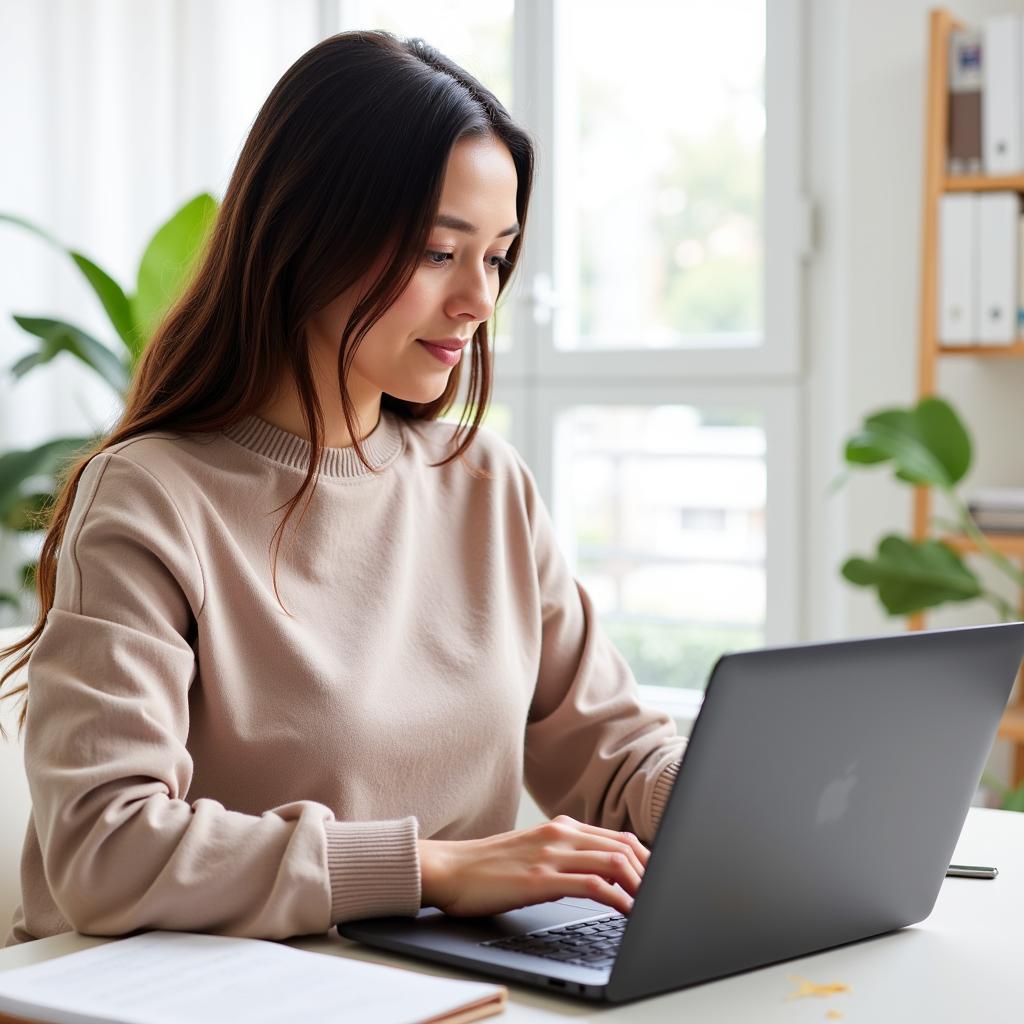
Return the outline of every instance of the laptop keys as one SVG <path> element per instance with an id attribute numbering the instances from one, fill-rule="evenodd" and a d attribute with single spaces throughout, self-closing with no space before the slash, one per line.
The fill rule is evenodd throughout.
<path id="1" fill-rule="evenodd" d="M 627 920 L 622 914 L 532 932 L 507 938 L 486 941 L 479 945 L 553 959 L 563 962 L 595 968 L 610 967 L 614 961 L 617 950 Z"/>

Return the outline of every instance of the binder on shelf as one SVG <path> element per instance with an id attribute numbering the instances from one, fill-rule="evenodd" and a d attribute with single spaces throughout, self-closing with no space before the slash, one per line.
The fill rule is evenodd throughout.
<path id="1" fill-rule="evenodd" d="M 977 195 L 972 192 L 942 194 L 939 203 L 939 267 L 938 284 L 939 318 L 938 331 L 940 344 L 960 346 L 977 343 L 978 325 L 976 306 Z"/>
<path id="2" fill-rule="evenodd" d="M 1018 340 L 1024 339 L 1024 211 L 1018 218 L 1018 239 L 1017 248 L 1018 274 L 1017 297 L 1017 328 L 1016 332 Z"/>
<path id="3" fill-rule="evenodd" d="M 972 489 L 967 496 L 968 507 L 990 510 L 1010 511 L 1024 513 L 1024 487 L 1016 486 L 990 486 Z"/>
<path id="4" fill-rule="evenodd" d="M 984 97 L 982 108 L 982 128 L 983 160 L 985 172 L 992 175 L 1016 174 L 1024 168 L 1022 159 L 1021 120 L 1022 101 L 1021 70 L 1022 27 L 1020 17 L 1014 13 L 988 16 L 983 22 L 982 69 Z"/>
<path id="5" fill-rule="evenodd" d="M 1014 487 L 1003 486 L 977 488 L 968 494 L 966 499 L 968 510 L 978 527 L 985 531 L 995 533 L 1024 533 L 1024 487 Z"/>
<path id="6" fill-rule="evenodd" d="M 982 172 L 982 109 L 983 63 L 982 33 L 980 29 L 965 29 L 950 32 L 948 76 L 949 101 L 947 171 L 951 174 L 975 174 Z"/>
<path id="7" fill-rule="evenodd" d="M 1018 315 L 1018 245 L 1020 202 L 1017 192 L 983 192 L 977 195 L 977 232 L 978 342 L 983 345 L 1010 345 L 1016 339 Z"/>

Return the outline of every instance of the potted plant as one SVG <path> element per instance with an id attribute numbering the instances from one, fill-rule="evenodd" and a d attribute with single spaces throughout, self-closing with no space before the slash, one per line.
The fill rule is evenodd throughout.
<path id="1" fill-rule="evenodd" d="M 934 487 L 943 497 L 950 516 L 936 516 L 931 523 L 939 534 L 962 534 L 972 540 L 979 554 L 1015 584 L 1024 589 L 1024 571 L 994 548 L 977 525 L 957 488 L 971 466 L 972 444 L 966 428 L 950 404 L 939 397 L 924 398 L 915 407 L 888 409 L 869 415 L 845 444 L 845 462 L 852 468 L 889 464 L 898 480 L 910 485 Z M 882 538 L 873 557 L 853 556 L 842 565 L 842 575 L 854 585 L 874 588 L 888 614 L 901 617 L 952 602 L 979 600 L 989 603 L 1003 622 L 1017 619 L 1014 607 L 1003 597 L 986 586 L 955 549 L 938 536 L 917 540 L 893 532 Z M 1024 783 L 1014 791 L 987 774 L 981 780 L 998 794 L 1003 809 L 1024 811 Z"/>
<path id="2" fill-rule="evenodd" d="M 181 293 L 194 270 L 217 211 L 217 201 L 205 192 L 191 199 L 156 231 L 146 246 L 138 267 L 134 293 L 129 293 L 105 271 L 81 252 L 68 248 L 43 229 L 19 217 L 0 213 L 0 221 L 27 230 L 73 260 L 102 304 L 113 330 L 113 342 L 102 342 L 68 321 L 14 313 L 13 320 L 36 340 L 36 350 L 17 360 L 9 369 L 16 380 L 66 352 L 94 371 L 122 400 L 143 351 L 165 312 Z M 61 474 L 76 454 L 97 442 L 95 436 L 57 438 L 30 449 L 9 451 L 0 455 L 0 531 L 37 537 L 44 527 Z M 32 587 L 36 564 L 34 560 L 22 566 L 19 573 L 22 593 Z M 21 609 L 20 593 L 0 590 L 0 602 Z"/>

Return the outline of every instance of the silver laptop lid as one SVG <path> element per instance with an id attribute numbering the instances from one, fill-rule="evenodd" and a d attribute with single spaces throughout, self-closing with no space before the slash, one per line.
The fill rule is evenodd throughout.
<path id="1" fill-rule="evenodd" d="M 722 657 L 715 668 L 609 981 L 608 998 L 627 999 L 797 956 L 920 921 L 931 912 L 990 749 L 1024 650 L 1024 622 L 746 652 Z"/>

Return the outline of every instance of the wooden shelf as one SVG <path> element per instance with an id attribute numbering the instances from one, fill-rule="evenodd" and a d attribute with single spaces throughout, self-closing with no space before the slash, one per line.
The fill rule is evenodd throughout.
<path id="1" fill-rule="evenodd" d="M 1008 706 L 1004 712 L 996 735 L 1002 739 L 1008 739 L 1017 743 L 1024 743 L 1024 705 L 1018 703 Z"/>
<path id="2" fill-rule="evenodd" d="M 935 395 L 938 366 L 946 355 L 990 360 L 1024 357 L 1024 339 L 1006 346 L 972 345 L 942 347 L 938 343 L 939 209 L 944 193 L 1010 191 L 1024 194 L 1024 174 L 997 176 L 981 174 L 949 175 L 946 164 L 948 115 L 948 61 L 950 32 L 962 26 L 947 10 L 934 8 L 930 13 L 926 91 L 921 234 L 921 282 L 918 343 L 918 398 Z M 1006 708 L 997 734 L 1015 747 L 1010 779 L 1016 787 L 1024 777 L 1024 684 L 1018 678 L 1015 701 Z M 913 535 L 917 541 L 935 536 L 932 527 L 932 496 L 929 487 L 914 488 Z M 990 546 L 1007 557 L 1024 560 L 1024 533 L 985 533 Z M 977 551 L 976 544 L 964 535 L 953 535 L 940 538 L 960 554 Z M 910 629 L 924 629 L 927 617 L 921 612 L 910 616 Z"/>
<path id="3" fill-rule="evenodd" d="M 985 537 L 994 549 L 1007 556 L 1024 558 L 1024 533 L 986 533 Z M 977 551 L 977 547 L 973 540 L 964 535 L 947 535 L 940 538 L 944 543 L 960 553 L 971 553 Z"/>
<path id="4" fill-rule="evenodd" d="M 1024 175 L 995 176 L 983 175 L 971 175 L 949 176 L 944 179 L 942 189 L 946 192 L 979 191 L 1011 191 L 1024 192 Z"/>
<path id="5" fill-rule="evenodd" d="M 1024 357 L 1024 340 L 1012 344 L 1002 345 L 985 344 L 962 346 L 948 346 L 938 345 L 936 349 L 936 356 L 969 356 L 975 358 L 1017 358 Z"/>

